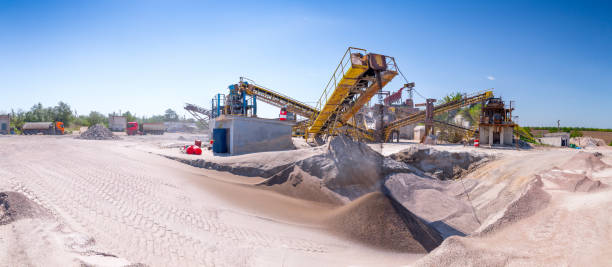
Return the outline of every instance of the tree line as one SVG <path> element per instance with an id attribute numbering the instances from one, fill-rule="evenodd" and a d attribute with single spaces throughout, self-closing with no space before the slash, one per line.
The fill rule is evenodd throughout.
<path id="1" fill-rule="evenodd" d="M 139 116 L 129 111 L 125 111 L 120 114 L 116 112 L 106 115 L 97 111 L 92 111 L 88 114 L 79 115 L 76 110 L 74 110 L 66 103 L 61 101 L 55 106 L 44 107 L 41 103 L 34 104 L 28 111 L 20 110 L 10 112 L 11 118 L 11 128 L 20 129 L 25 122 L 53 122 L 60 121 L 64 123 L 65 127 L 72 127 L 89 126 L 97 124 L 103 124 L 108 126 L 108 115 L 120 116 L 125 116 L 128 122 L 135 121 L 142 123 L 169 122 L 196 122 L 191 118 L 187 119 L 183 115 L 182 119 L 173 109 L 166 109 L 163 114 L 148 117 L 144 116 Z"/>

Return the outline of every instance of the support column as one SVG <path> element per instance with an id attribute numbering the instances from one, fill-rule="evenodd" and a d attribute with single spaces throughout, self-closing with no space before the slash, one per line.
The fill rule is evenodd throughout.
<path id="1" fill-rule="evenodd" d="M 493 133 L 494 127 L 489 127 L 489 137 L 488 142 L 489 146 L 492 146 L 493 144 Z"/>
<path id="2" fill-rule="evenodd" d="M 506 127 L 501 127 L 500 138 L 500 145 L 504 145 L 505 144 L 504 141 L 504 128 Z"/>

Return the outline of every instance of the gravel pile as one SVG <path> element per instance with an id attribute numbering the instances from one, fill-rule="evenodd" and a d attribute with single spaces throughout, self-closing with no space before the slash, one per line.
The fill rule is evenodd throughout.
<path id="1" fill-rule="evenodd" d="M 80 139 L 95 140 L 104 140 L 119 139 L 119 137 L 114 135 L 110 130 L 103 125 L 102 124 L 98 124 L 88 128 L 87 131 L 83 132 L 78 138 Z"/>
<path id="2" fill-rule="evenodd" d="M 574 144 L 581 147 L 589 147 L 602 146 L 606 146 L 606 143 L 602 139 L 590 137 L 586 136 L 588 137 L 580 137 L 572 138 L 570 139 L 570 143 Z"/>

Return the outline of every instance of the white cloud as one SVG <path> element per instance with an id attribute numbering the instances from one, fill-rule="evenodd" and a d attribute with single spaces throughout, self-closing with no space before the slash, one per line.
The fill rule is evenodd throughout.
<path id="1" fill-rule="evenodd" d="M 487 79 L 490 80 L 494 80 L 497 79 L 493 76 L 487 76 Z"/>

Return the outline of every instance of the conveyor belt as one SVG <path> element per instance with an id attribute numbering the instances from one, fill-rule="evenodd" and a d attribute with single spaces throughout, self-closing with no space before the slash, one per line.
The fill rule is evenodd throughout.
<path id="1" fill-rule="evenodd" d="M 240 77 L 239 90 L 244 90 L 247 94 L 257 96 L 257 100 L 282 108 L 282 107 L 286 107 L 288 111 L 307 118 L 311 118 L 314 114 L 318 113 L 318 110 L 311 106 L 287 96 L 280 93 L 274 91 L 263 86 L 258 85 L 251 80 L 243 77 Z"/>
<path id="2" fill-rule="evenodd" d="M 453 110 L 481 102 L 489 98 L 493 97 L 493 93 L 491 90 L 471 96 L 468 96 L 456 101 L 451 101 L 434 107 L 434 116 Z M 406 126 L 420 122 L 423 122 L 425 119 L 425 111 L 421 111 L 407 117 L 396 120 L 392 122 L 385 126 L 384 131 L 384 140 L 387 140 L 393 130 Z"/>
<path id="3" fill-rule="evenodd" d="M 383 87 L 397 75 L 395 60 L 391 57 L 375 54 L 367 53 L 365 49 L 349 48 L 344 55 L 323 92 L 316 107 L 321 111 L 311 117 L 311 125 L 309 126 L 308 133 L 319 135 L 324 133 L 333 134 L 333 128 L 343 125 L 353 116 Z M 377 83 L 380 79 L 381 84 Z"/>

